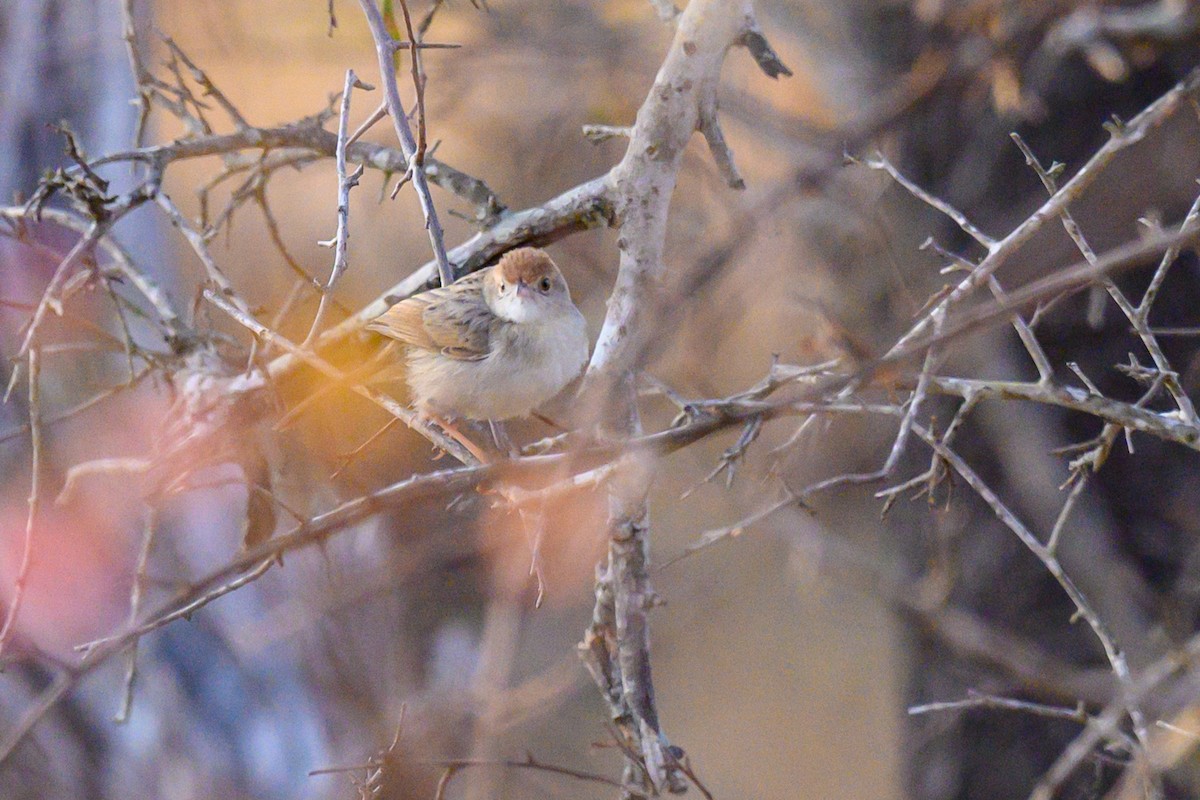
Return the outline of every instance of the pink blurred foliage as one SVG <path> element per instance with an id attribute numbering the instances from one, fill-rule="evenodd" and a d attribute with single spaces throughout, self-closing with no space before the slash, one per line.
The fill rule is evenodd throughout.
<path id="1" fill-rule="evenodd" d="M 73 646 L 107 634 L 124 619 L 144 513 L 144 482 L 138 470 L 100 470 L 84 476 L 68 497 L 59 496 L 71 467 L 98 459 L 137 458 L 149 452 L 168 405 L 165 393 L 147 382 L 115 394 L 83 412 L 57 421 L 62 412 L 128 379 L 122 352 L 103 340 L 122 336 L 112 319 L 110 297 L 99 287 L 84 285 L 63 301 L 63 317 L 51 316 L 39 331 L 37 342 L 43 348 L 40 411 L 42 422 L 41 487 L 32 532 L 33 562 L 15 626 L 16 639 L 58 657 L 70 657 Z M 55 224 L 30 222 L 21 232 L 0 237 L 0 350 L 9 356 L 16 353 L 31 313 L 60 261 L 80 234 Z M 23 369 L 8 404 L 0 409 L 0 596 L 6 608 L 12 601 L 25 546 L 29 509 L 31 450 L 28 422 L 27 377 Z"/>

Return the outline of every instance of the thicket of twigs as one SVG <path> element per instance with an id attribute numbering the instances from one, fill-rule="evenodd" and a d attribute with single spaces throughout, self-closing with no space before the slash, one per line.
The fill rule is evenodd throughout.
<path id="1" fill-rule="evenodd" d="M 0 342 L 8 369 L 0 515 L 6 586 L 0 649 L 20 702 L 3 708 L 0 785 L 30 797 L 55 784 L 102 797 L 131 777 L 66 778 L 104 761 L 106 731 L 68 712 L 109 698 L 119 720 L 166 744 L 146 757 L 203 761 L 205 736 L 243 736 L 255 716 L 212 710 L 255 699 L 212 685 L 241 645 L 223 645 L 238 597 L 274 577 L 283 610 L 243 636 L 268 636 L 270 625 L 315 638 L 322 665 L 255 673 L 307 698 L 338 697 L 328 708 L 298 711 L 325 762 L 246 749 L 312 790 L 373 797 L 487 795 L 509 771 L 634 798 L 720 787 L 675 735 L 654 690 L 656 591 L 660 521 L 697 500 L 723 511 L 671 563 L 750 531 L 776 530 L 817 570 L 881 600 L 906 624 L 904 776 L 911 797 L 1194 797 L 1200 736 L 1196 469 L 1196 240 L 1200 235 L 1200 73 L 1194 67 L 1199 19 L 1188 3 L 1002 3 L 980 0 L 847 4 L 823 18 L 817 5 L 715 0 L 649 3 L 671 35 L 656 77 L 629 120 L 599 120 L 583 134 L 617 154 L 609 169 L 521 209 L 441 155 L 427 106 L 438 91 L 436 65 L 459 54 L 437 38 L 444 3 L 329 3 L 330 33 L 351 14 L 365 18 L 378 56 L 371 75 L 347 70 L 339 93 L 309 118 L 258 126 L 175 40 L 146 28 L 126 1 L 124 44 L 136 87 L 137 133 L 127 149 L 95 155 L 64 126 L 65 165 L 46 173 L 28 200 L 1 210 Z M 517 245 L 553 245 L 598 228 L 615 274 L 579 278 L 603 316 L 585 377 L 539 421 L 516 426 L 521 454 L 485 464 L 406 405 L 398 386 L 373 383 L 381 344 L 362 328 L 396 300 L 479 269 Z M 721 82 L 727 60 L 750 59 L 762 80 L 802 80 L 771 43 L 818 49 L 818 22 L 861 32 L 861 106 L 823 129 Z M 413 195 L 424 226 L 425 251 L 395 254 L 400 278 L 360 305 L 341 289 L 361 233 L 354 203 L 377 173 L 391 198 Z M 501 751 L 499 733 L 552 707 L 570 690 L 579 659 L 599 694 L 586 722 L 612 770 Z M 328 265 L 314 272 L 292 253 L 271 199 L 281 175 L 333 162 Z M 509 685 L 522 619 L 553 597 L 590 598 L 587 628 L 547 647 L 563 660 Z M 148 214 L 169 228 L 201 275 L 189 281 L 126 251 L 120 232 Z M 110 634 L 80 638 L 82 609 L 56 606 L 57 581 L 99 584 L 125 608 Z M 276 249 L 255 268 L 222 263 L 235 218 L 259 214 Z M 687 452 L 718 453 L 684 497 L 657 495 Z M 193 215 L 172 182 L 184 163 L 213 163 Z M 143 682 L 153 698 L 182 693 L 209 715 L 204 723 L 136 699 Z M 195 686 L 163 691 L 165 663 L 204 658 Z M 754 338 L 792 342 L 768 365 L 739 359 Z M 475 229 L 459 241 L 442 230 L 451 206 Z M 739 168 L 736 141 L 754 142 L 749 181 Z M 471 619 L 469 645 L 455 644 L 457 616 Z M 263 288 L 283 273 L 291 286 L 280 300 Z M 711 736 L 759 740 L 713 723 Z M 415 434 L 437 451 L 434 461 L 412 448 Z M 243 775 L 221 785 L 245 792 L 255 779 Z M 695 173 L 720 176 L 693 194 Z M 885 520 L 864 537 L 862 520 Z"/>

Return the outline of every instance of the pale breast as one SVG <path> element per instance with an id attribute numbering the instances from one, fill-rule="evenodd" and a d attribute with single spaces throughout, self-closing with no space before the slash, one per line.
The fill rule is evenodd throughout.
<path id="1" fill-rule="evenodd" d="M 408 380 L 418 407 L 446 416 L 501 420 L 525 415 L 558 393 L 581 372 L 588 355 L 586 324 L 581 314 L 572 308 L 572 313 L 538 325 L 506 323 L 493 330 L 489 356 L 475 361 L 454 360 L 435 352 L 410 349 Z"/>

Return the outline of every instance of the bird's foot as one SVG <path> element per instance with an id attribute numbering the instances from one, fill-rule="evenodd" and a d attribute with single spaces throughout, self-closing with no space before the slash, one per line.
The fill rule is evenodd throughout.
<path id="1" fill-rule="evenodd" d="M 450 437 L 461 445 L 482 464 L 488 464 L 493 462 L 495 458 L 477 445 L 452 423 L 447 419 L 428 411 L 421 411 L 420 416 L 424 419 L 434 423 L 444 431 Z"/>

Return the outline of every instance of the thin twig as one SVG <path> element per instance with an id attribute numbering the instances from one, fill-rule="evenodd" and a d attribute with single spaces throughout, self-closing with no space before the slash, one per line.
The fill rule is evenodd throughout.
<path id="1" fill-rule="evenodd" d="M 1139 705 L 1151 693 L 1183 667 L 1200 657 L 1200 635 L 1195 635 L 1181 647 L 1172 650 L 1155 662 L 1140 670 L 1135 683 L 1112 701 L 1102 713 L 1090 718 L 1084 729 L 1061 753 L 1030 794 L 1030 800 L 1052 800 L 1058 789 L 1093 752 L 1100 743 L 1120 734 L 1120 729 L 1131 705 Z"/>
<path id="2" fill-rule="evenodd" d="M 526 769 L 570 777 L 581 781 L 599 783 L 617 788 L 623 787 L 620 782 L 602 775 L 537 761 L 531 754 L 527 754 L 526 759 L 522 761 L 508 759 L 499 760 L 460 759 L 432 762 L 448 771 L 449 778 L 444 774 L 443 779 L 447 785 L 455 773 L 465 768 L 478 767 L 500 767 L 508 769 Z M 444 794 L 445 788 L 439 781 L 439 793 Z"/>
<path id="3" fill-rule="evenodd" d="M 363 452 L 401 421 L 398 417 L 390 417 L 385 424 L 360 445 L 342 457 L 330 476 L 331 480 L 336 478 Z"/>
<path id="4" fill-rule="evenodd" d="M 417 145 L 408 122 L 406 112 L 398 91 L 393 60 L 395 42 L 387 32 L 385 24 L 375 0 L 359 0 L 375 41 L 380 73 L 388 109 L 409 168 L 423 160 L 423 151 L 418 161 Z M 424 169 L 413 169 L 413 184 L 419 199 L 433 251 L 439 277 L 442 285 L 450 285 L 458 276 L 447 258 L 442 229 L 429 190 Z"/>
<path id="5" fill-rule="evenodd" d="M 208 247 L 204 236 L 190 222 L 169 196 L 160 192 L 155 199 L 156 203 L 164 211 L 171 222 L 184 236 L 201 262 L 209 283 L 243 313 L 247 315 L 251 314 L 249 305 L 236 290 L 226 274 L 217 264 Z"/>
<path id="6" fill-rule="evenodd" d="M 1139 307 L 1135 307 L 1111 279 L 1104 278 L 1101 285 L 1105 288 L 1129 321 L 1159 371 L 1165 377 L 1164 384 L 1186 420 L 1194 425 L 1200 424 L 1200 420 L 1190 399 L 1183 390 L 1157 340 L 1146 324 L 1146 320 Z M 1079 225 L 1071 213 L 1068 205 L 1064 204 L 1059 211 L 1064 228 L 1088 264 L 1095 266 L 1099 260 L 1095 252 L 1088 243 Z M 1017 133 L 1010 135 L 1052 197 L 1058 189 L 1055 169 L 1045 169 L 1031 149 Z M 1170 263 L 1165 256 L 1171 254 L 1169 248 L 1160 264 L 1160 270 L 1165 276 L 1165 269 Z M 1146 294 L 1152 297 L 1153 282 Z M 1189 219 L 1185 218 L 1181 230 L 1189 224 Z M 1194 211 L 1187 215 L 1194 221 Z M 1156 271 L 1155 279 L 1160 274 Z"/>
<path id="7" fill-rule="evenodd" d="M 146 582 L 149 559 L 153 546 L 157 523 L 157 515 L 153 506 L 146 506 L 143 536 L 130 593 L 130 603 L 127 627 L 131 629 L 136 625 L 141 609 L 142 597 Z M 126 653 L 126 669 L 121 704 L 113 721 L 119 723 L 127 722 L 131 714 L 134 683 L 136 679 L 139 641 L 135 639 L 130 645 Z"/>
<path id="8" fill-rule="evenodd" d="M 43 417 L 41 421 L 44 428 L 73 418 L 95 407 L 118 394 L 139 385 L 142 380 L 156 372 L 155 367 L 146 367 L 136 374 L 132 380 L 106 389 L 75 405 L 49 416 Z M 27 422 L 4 432 L 0 433 L 0 444 L 10 441 L 28 430 L 30 426 Z"/>
<path id="9" fill-rule="evenodd" d="M 732 525 L 704 532 L 693 542 L 685 547 L 680 554 L 666 561 L 658 567 L 656 571 L 663 571 L 693 554 L 727 538 L 737 537 L 749 527 L 757 524 L 780 511 L 798 504 L 798 499 L 789 492 L 781 499 L 753 512 Z"/>
<path id="10" fill-rule="evenodd" d="M 1013 514 L 998 496 L 957 453 L 947 447 L 922 427 L 914 425 L 914 431 L 951 466 L 988 505 L 996 515 L 1043 565 L 1071 600 L 1080 616 L 1086 621 L 1104 650 L 1114 674 L 1127 691 L 1131 689 L 1133 681 L 1125 654 L 1104 622 L 1081 591 L 1067 574 L 1057 556 L 1038 540 L 1036 536 Z M 1139 705 L 1131 701 L 1127 709 L 1139 744 L 1144 750 L 1149 743 L 1145 717 Z"/>
<path id="11" fill-rule="evenodd" d="M 1150 312 L 1153 307 L 1170 267 L 1177 259 L 1181 251 L 1181 245 L 1173 245 L 1165 251 L 1137 309 L 1137 315 L 1148 326 Z M 1200 223 L 1200 195 L 1198 195 L 1189 210 L 1181 226 L 1181 231 L 1189 231 L 1195 229 Z"/>
<path id="12" fill-rule="evenodd" d="M 335 154 L 336 171 L 338 180 L 337 209 L 337 225 L 334 247 L 334 261 L 327 281 L 321 288 L 320 301 L 308 333 L 300 346 L 308 350 L 319 332 L 324 318 L 328 310 L 331 297 L 337 282 L 347 267 L 346 253 L 349 236 L 349 210 L 350 192 L 356 186 L 363 172 L 362 164 L 351 174 L 347 175 L 346 149 L 348 142 L 348 125 L 352 92 L 354 88 L 367 90 L 371 88 L 359 81 L 353 70 L 349 69 L 346 74 L 338 126 L 338 144 Z"/>
<path id="13" fill-rule="evenodd" d="M 411 73 L 416 99 L 416 111 L 417 133 L 416 150 L 411 160 L 413 170 L 423 170 L 427 146 L 426 133 L 425 92 L 426 79 L 421 58 L 421 48 L 417 46 L 409 49 Z M 406 0 L 398 0 L 402 12 L 409 41 L 419 46 L 421 34 L 414 32 L 411 16 Z"/>
<path id="14" fill-rule="evenodd" d="M 28 510 L 22 548 L 22 557 L 3 624 L 0 630 L 0 656 L 13 634 L 14 626 L 26 592 L 34 557 L 33 540 L 42 501 L 43 444 L 42 440 L 40 374 L 40 349 L 34 345 L 27 352 L 28 365 L 29 399 L 28 409 L 31 445 L 30 467 L 31 471 Z"/>
<path id="15" fill-rule="evenodd" d="M 908 714 L 912 716 L 948 711 L 956 711 L 983 708 L 1022 712 L 1034 715 L 1077 722 L 1081 724 L 1088 722 L 1089 717 L 1081 703 L 1074 708 L 1067 708 L 978 693 L 971 690 L 968 698 L 961 700 L 930 703 L 909 707 Z"/>
<path id="16" fill-rule="evenodd" d="M 154 616 L 144 622 L 130 626 L 120 633 L 87 642 L 76 646 L 75 650 L 82 653 L 85 663 L 101 648 L 125 642 L 132 642 L 179 619 L 188 618 L 197 611 L 212 602 L 245 586 L 261 577 L 277 561 L 273 558 L 264 560 L 248 572 L 196 597 L 189 602 L 165 614 Z"/>
<path id="17" fill-rule="evenodd" d="M 1200 68 L 1196 68 L 1183 80 L 1127 123 L 1114 128 L 1110 138 L 1074 176 L 1034 213 L 1028 216 L 1006 236 L 989 247 L 987 254 L 974 271 L 962 281 L 938 304 L 937 309 L 943 311 L 982 284 L 1022 245 L 1038 231 L 1047 220 L 1058 217 L 1060 210 L 1078 199 L 1119 152 L 1141 141 L 1154 129 L 1171 117 L 1200 84 Z M 926 313 L 893 345 L 888 356 L 901 351 L 926 334 L 933 322 L 933 313 Z"/>
<path id="18" fill-rule="evenodd" d="M 989 251 L 993 250 L 998 244 L 996 240 L 982 231 L 960 211 L 945 201 L 927 192 L 900 172 L 893 164 L 880 153 L 876 153 L 875 156 L 863 162 L 869 168 L 886 172 L 898 184 L 916 198 L 943 214 L 951 220 L 964 232 Z"/>
<path id="19" fill-rule="evenodd" d="M 170 36 L 163 36 L 164 42 L 175 57 L 179 59 L 187 68 L 193 79 L 203 88 L 204 96 L 211 97 L 217 104 L 227 114 L 238 130 L 244 130 L 252 127 L 245 119 L 237 108 L 211 80 L 205 71 L 199 68 L 176 43 Z"/>

